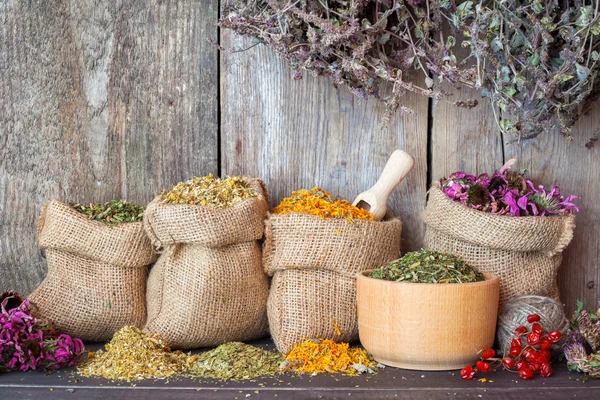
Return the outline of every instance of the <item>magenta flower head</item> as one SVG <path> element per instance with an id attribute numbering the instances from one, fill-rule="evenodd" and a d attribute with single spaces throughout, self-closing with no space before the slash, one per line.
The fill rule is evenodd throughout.
<path id="1" fill-rule="evenodd" d="M 510 170 L 516 159 L 508 161 L 501 169 L 494 172 L 491 177 L 487 174 L 481 174 L 476 177 L 461 171 L 451 174 L 448 179 L 443 178 L 440 182 L 445 194 L 451 199 L 474 209 L 498 215 L 521 216 L 536 216 L 561 215 L 578 212 L 579 209 L 574 202 L 578 197 L 573 195 L 563 198 L 559 187 L 554 185 L 548 193 L 542 185 L 536 187 L 531 181 L 524 178 L 525 171 L 515 172 Z"/>
<path id="2" fill-rule="evenodd" d="M 67 366 L 73 366 L 85 351 L 82 340 L 59 334 L 56 330 L 48 328 L 48 324 L 38 321 L 32 314 L 29 301 L 25 299 L 16 292 L 9 292 L 0 296 L 0 369 L 16 369 L 24 371 L 40 369 L 56 369 Z"/>

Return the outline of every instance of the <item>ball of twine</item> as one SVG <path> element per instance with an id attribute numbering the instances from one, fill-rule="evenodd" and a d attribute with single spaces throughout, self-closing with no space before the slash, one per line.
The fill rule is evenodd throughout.
<path id="1" fill-rule="evenodd" d="M 547 297 L 537 296 L 519 296 L 508 301 L 503 307 L 498 318 L 496 338 L 496 342 L 498 347 L 501 352 L 510 348 L 510 341 L 514 336 L 514 329 L 523 324 L 529 328 L 527 322 L 527 316 L 531 314 L 538 314 L 540 317 L 540 323 L 545 332 L 555 330 L 565 334 L 569 324 L 562 305 L 557 301 Z"/>

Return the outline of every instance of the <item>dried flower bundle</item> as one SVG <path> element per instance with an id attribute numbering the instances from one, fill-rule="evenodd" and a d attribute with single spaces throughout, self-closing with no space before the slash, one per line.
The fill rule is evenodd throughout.
<path id="1" fill-rule="evenodd" d="M 516 160 L 512 159 L 507 162 L 499 171 L 495 171 L 491 177 L 485 173 L 478 176 L 470 175 L 460 171 L 440 180 L 443 192 L 452 199 L 475 209 L 499 215 L 526 216 L 536 216 L 559 215 L 578 212 L 578 207 L 572 202 L 579 197 L 570 194 L 566 199 L 562 196 L 558 186 L 553 186 L 549 192 L 541 185 L 537 186 L 531 181 L 524 177 L 525 171 L 516 172 L 509 169 Z"/>
<path id="2" fill-rule="evenodd" d="M 435 66 L 442 64 L 445 56 L 435 46 L 432 36 L 441 21 L 438 1 L 420 0 L 358 0 L 354 1 L 332 0 L 325 1 L 317 0 L 281 1 L 275 0 L 227 0 L 224 4 L 220 26 L 231 29 L 239 34 L 251 36 L 270 47 L 283 57 L 294 70 L 293 77 L 301 80 L 304 71 L 329 77 L 336 87 L 345 83 L 358 98 L 373 96 L 385 102 L 392 111 L 399 108 L 404 111 L 411 111 L 400 105 L 400 98 L 407 90 L 436 98 L 443 95 L 438 91 L 433 90 L 434 82 L 429 76 L 429 68 L 435 68 L 436 72 L 449 80 L 453 79 L 451 66 L 441 70 Z M 406 74 L 415 69 L 421 71 L 424 82 L 421 86 L 406 81 Z M 391 96 L 383 95 L 380 87 L 383 82 L 390 82 L 393 87 Z"/>
<path id="3" fill-rule="evenodd" d="M 476 60 L 476 70 L 472 80 L 464 80 L 464 73 L 459 79 L 464 83 L 482 90 L 481 95 L 489 98 L 494 106 L 503 111 L 501 118 L 497 117 L 498 125 L 503 132 L 516 134 L 520 138 L 530 138 L 557 128 L 569 139 L 572 125 L 600 97 L 600 81 L 597 76 L 600 69 L 598 48 L 600 44 L 600 17 L 598 0 L 573 0 L 567 1 L 545 0 L 498 0 L 481 2 L 440 0 L 440 5 L 443 14 L 459 36 L 465 36 L 462 46 L 471 49 L 467 57 Z M 453 37 L 448 43 L 452 46 L 455 42 Z M 445 51 L 450 52 L 452 47 L 447 45 Z"/>
<path id="4" fill-rule="evenodd" d="M 571 322 L 570 328 L 563 346 L 563 350 L 567 363 L 568 368 L 572 370 L 585 373 L 588 376 L 594 378 L 600 378 L 600 346 L 600 309 L 595 313 L 584 311 L 582 302 L 577 301 L 577 309 Z"/>
<path id="5" fill-rule="evenodd" d="M 260 197 L 260 195 L 255 189 L 251 187 L 249 182 L 243 178 L 238 176 L 228 176 L 224 179 L 216 178 L 211 174 L 203 177 L 195 177 L 190 180 L 178 183 L 168 192 L 164 189 L 160 196 L 162 201 L 169 204 L 186 204 L 220 208 L 232 207 L 247 198 Z"/>
<path id="6" fill-rule="evenodd" d="M 310 190 L 303 189 L 293 192 L 291 196 L 283 199 L 280 204 L 273 209 L 273 214 L 284 214 L 293 212 L 310 214 L 318 216 L 322 218 L 342 218 L 351 222 L 355 219 L 374 220 L 374 216 L 365 209 L 359 208 L 344 200 L 331 198 L 330 194 L 317 187 L 315 187 Z"/>
<path id="7" fill-rule="evenodd" d="M 127 222 L 136 222 L 141 221 L 143 217 L 144 207 L 133 204 L 124 200 L 113 200 L 102 204 L 91 204 L 87 205 L 75 204 L 70 205 L 75 210 L 88 216 L 89 220 L 101 221 L 112 225 Z"/>
<path id="8" fill-rule="evenodd" d="M 351 349 L 348 343 L 338 343 L 330 339 L 305 339 L 300 343 L 295 345 L 281 365 L 282 372 L 292 372 L 298 374 L 305 374 L 314 375 L 322 373 L 340 373 L 351 376 L 354 376 L 364 372 L 373 373 L 383 366 L 375 361 L 364 349 L 355 347 Z"/>
<path id="9" fill-rule="evenodd" d="M 84 351 L 84 345 L 80 339 L 61 334 L 46 323 L 37 319 L 32 313 L 29 301 L 25 299 L 15 292 L 9 292 L 0 295 L 0 370 L 11 369 L 24 371 L 40 369 L 52 370 L 75 365 Z"/>
<path id="10" fill-rule="evenodd" d="M 482 1 L 417 0 L 285 0 L 225 0 L 220 26 L 254 38 L 270 47 L 283 57 L 294 70 L 293 77 L 300 80 L 304 71 L 329 77 L 336 87 L 345 83 L 358 98 L 373 96 L 385 102 L 391 112 L 396 110 L 411 111 L 400 103 L 400 97 L 408 90 L 439 100 L 445 93 L 431 76 L 436 76 L 439 82 L 466 85 L 481 91 L 481 95 L 490 99 L 499 129 L 505 133 L 515 134 L 520 139 L 532 138 L 541 133 L 558 129 L 569 139 L 572 125 L 600 96 L 599 65 L 600 27 L 599 0 L 574 0 L 559 2 L 555 0 L 506 0 Z M 422 74 L 423 84 L 411 84 L 407 76 L 415 70 Z M 472 108 L 478 104 L 476 100 L 454 102 L 456 106 Z M 457 44 L 469 50 L 464 57 L 458 58 L 454 51 Z M 453 35 L 443 35 L 439 30 L 446 21 L 453 30 Z M 391 95 L 383 95 L 381 87 L 387 81 L 393 88 Z M 592 147 L 597 140 L 597 135 L 590 137 L 587 147 Z"/>
<path id="11" fill-rule="evenodd" d="M 284 358 L 282 354 L 278 352 L 264 350 L 258 347 L 238 342 L 232 342 L 223 344 L 212 350 L 199 354 L 198 361 L 191 366 L 188 371 L 191 376 L 195 378 L 210 378 L 228 381 L 232 380 L 236 381 L 253 379 L 259 377 L 276 375 L 280 373 L 279 367 Z"/>
<path id="12" fill-rule="evenodd" d="M 369 276 L 378 279 L 400 282 L 429 283 L 464 283 L 475 282 L 484 280 L 483 275 L 477 270 L 466 263 L 462 258 L 444 253 L 421 249 L 423 250 L 407 253 L 402 257 L 393 261 L 386 265 L 372 271 Z"/>
<path id="13" fill-rule="evenodd" d="M 188 355 L 180 351 L 171 351 L 169 345 L 158 336 L 145 333 L 134 327 L 128 326 L 116 332 L 112 340 L 105 347 L 105 351 L 101 350 L 95 353 L 90 352 L 88 361 L 78 368 L 78 372 L 81 376 L 90 377 L 101 377 L 113 380 L 134 381 L 146 379 L 164 379 L 180 374 L 196 361 L 197 357 Z"/>

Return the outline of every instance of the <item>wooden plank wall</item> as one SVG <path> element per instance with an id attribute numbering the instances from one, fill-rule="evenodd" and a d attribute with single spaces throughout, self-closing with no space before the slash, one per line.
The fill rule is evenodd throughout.
<path id="1" fill-rule="evenodd" d="M 193 175 L 218 171 L 218 65 L 217 51 L 206 39 L 217 40 L 217 0 L 163 2 L 158 0 L 73 2 L 36 0 L 32 1 L 0 1 L 0 292 L 13 288 L 25 293 L 32 291 L 45 275 L 45 267 L 36 245 L 35 226 L 42 204 L 53 197 L 78 202 L 100 202 L 119 197 L 146 204 L 160 189 Z"/>
<path id="2" fill-rule="evenodd" d="M 272 205 L 299 187 L 321 186 L 335 195 L 350 199 L 374 183 L 393 148 L 403 148 L 416 158 L 415 169 L 392 195 L 389 208 L 403 219 L 403 250 L 419 249 L 424 231 L 419 215 L 425 204 L 427 182 L 460 169 L 478 172 L 491 171 L 513 156 L 537 178 L 582 196 L 575 239 L 567 251 L 560 276 L 563 299 L 570 306 L 580 297 L 592 308 L 600 293 L 598 218 L 600 203 L 593 196 L 600 194 L 598 150 L 587 151 L 582 145 L 600 122 L 594 111 L 579 121 L 572 144 L 557 136 L 513 145 L 497 131 L 491 110 L 483 100 L 475 110 L 459 109 L 451 102 L 479 96 L 468 89 L 456 90 L 454 98 L 431 107 L 429 100 L 412 94 L 403 99 L 417 113 L 395 116 L 387 129 L 382 127 L 383 106 L 374 101 L 360 102 L 345 89 L 335 90 L 327 79 L 306 75 L 302 81 L 292 81 L 290 69 L 265 47 L 259 45 L 243 52 L 218 52 L 206 39 L 217 40 L 218 0 L 182 1 L 137 0 L 128 2 L 47 2 L 18 0 L 0 3 L 0 291 L 15 288 L 28 294 L 44 277 L 44 264 L 35 245 L 35 223 L 43 202 L 55 197 L 73 201 L 100 201 L 123 197 L 144 204 L 161 189 L 190 176 L 209 173 L 250 174 L 263 178 L 270 189 Z M 251 42 L 221 31 L 221 43 L 227 50 L 249 47 Z"/>

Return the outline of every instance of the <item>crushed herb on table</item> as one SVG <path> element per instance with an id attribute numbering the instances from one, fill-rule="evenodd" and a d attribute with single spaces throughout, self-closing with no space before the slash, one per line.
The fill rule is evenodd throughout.
<path id="1" fill-rule="evenodd" d="M 249 182 L 240 176 L 229 176 L 223 179 L 219 178 L 215 178 L 212 174 L 202 177 L 195 177 L 190 180 L 179 183 L 173 186 L 170 191 L 163 190 L 160 196 L 163 203 L 172 204 L 181 204 L 198 205 L 210 207 L 221 208 L 231 207 L 248 198 L 261 197 L 255 189 L 251 187 Z"/>
<path id="2" fill-rule="evenodd" d="M 169 378 L 182 373 L 197 360 L 197 356 L 191 356 L 180 351 L 171 351 L 167 343 L 157 336 L 145 333 L 134 327 L 128 326 L 116 332 L 113 338 L 105 347 L 105 351 L 101 350 L 95 353 L 91 352 L 88 355 L 89 359 L 83 365 L 78 368 L 78 373 L 85 377 L 101 377 L 112 380 L 134 381 L 146 379 L 160 379 Z"/>
<path id="3" fill-rule="evenodd" d="M 279 368 L 285 357 L 279 352 L 263 350 L 261 348 L 239 342 L 232 342 L 223 344 L 212 350 L 199 354 L 197 362 L 190 366 L 188 371 L 190 376 L 194 378 L 210 378 L 227 381 L 232 380 L 236 381 L 252 379 L 265 376 L 273 376 L 280 373 Z"/>
<path id="4" fill-rule="evenodd" d="M 314 375 L 324 373 L 341 373 L 349 376 L 353 376 L 363 373 L 375 373 L 379 368 L 383 368 L 384 366 L 376 362 L 364 349 L 355 347 L 350 347 L 348 343 L 338 343 L 330 339 L 305 339 L 300 343 L 295 345 L 281 365 L 281 372 L 290 372 L 298 374 L 307 374 Z"/>
<path id="5" fill-rule="evenodd" d="M 393 261 L 386 265 L 372 271 L 369 276 L 372 278 L 399 282 L 403 281 L 407 282 L 426 283 L 465 283 L 483 281 L 484 277 L 480 272 L 466 263 L 462 258 L 454 256 L 450 254 L 421 249 L 423 250 L 407 253 L 402 257 Z"/>
<path id="6" fill-rule="evenodd" d="M 100 221 L 109 224 L 116 224 L 128 222 L 136 222 L 141 221 L 143 217 L 144 207 L 133 204 L 124 200 L 114 200 L 100 204 L 91 204 L 87 205 L 77 204 L 71 204 L 72 208 L 81 213 L 87 215 L 90 220 Z"/>
<path id="7" fill-rule="evenodd" d="M 322 218 L 336 218 L 349 220 L 351 222 L 355 219 L 370 220 L 374 220 L 374 216 L 369 211 L 353 206 L 350 202 L 343 200 L 331 198 L 330 194 L 315 186 L 312 190 L 303 189 L 293 192 L 291 196 L 283 199 L 279 205 L 273 209 L 273 214 L 304 213 L 318 216 Z"/>

